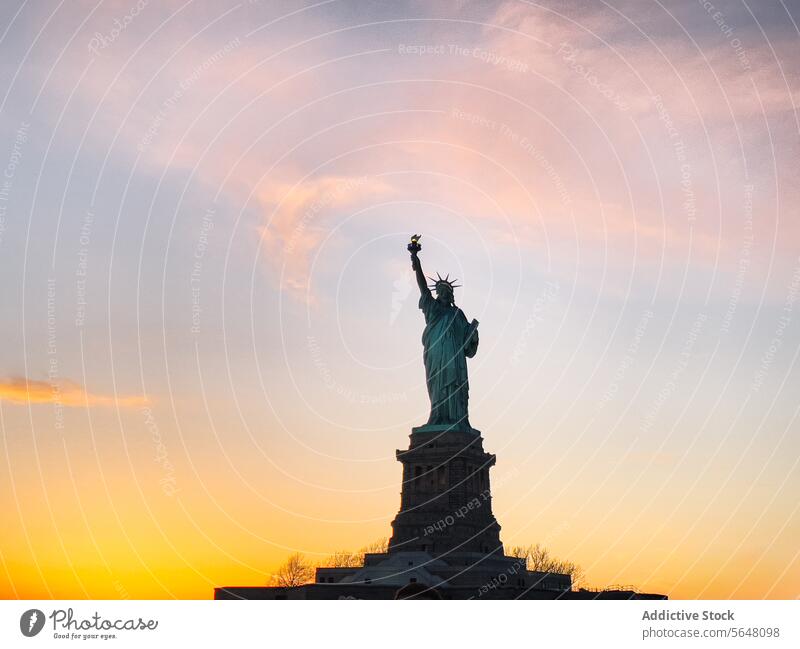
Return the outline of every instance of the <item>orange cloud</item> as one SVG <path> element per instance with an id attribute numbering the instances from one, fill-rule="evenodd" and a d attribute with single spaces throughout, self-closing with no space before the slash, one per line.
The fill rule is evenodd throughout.
<path id="1" fill-rule="evenodd" d="M 110 396 L 87 392 L 83 387 L 76 383 L 68 380 L 54 382 L 30 380 L 22 377 L 13 377 L 0 380 L 0 401 L 6 401 L 15 404 L 29 404 L 52 403 L 68 407 L 107 406 L 130 407 L 140 407 L 149 404 L 148 398 L 140 395 Z"/>

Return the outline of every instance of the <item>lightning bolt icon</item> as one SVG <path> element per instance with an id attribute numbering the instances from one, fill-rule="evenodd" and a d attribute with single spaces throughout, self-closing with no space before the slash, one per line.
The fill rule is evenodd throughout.
<path id="1" fill-rule="evenodd" d="M 36 611 L 33 611 L 30 616 L 29 621 L 29 630 L 30 632 L 33 628 L 37 620 L 38 616 Z"/>

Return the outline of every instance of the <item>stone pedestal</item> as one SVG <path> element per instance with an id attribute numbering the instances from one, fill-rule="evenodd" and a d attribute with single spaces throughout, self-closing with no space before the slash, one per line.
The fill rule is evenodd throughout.
<path id="1" fill-rule="evenodd" d="M 409 449 L 396 451 L 397 458 L 403 465 L 403 474 L 400 510 L 392 524 L 393 533 L 389 543 L 389 553 L 402 552 L 425 552 L 431 556 L 455 559 L 455 555 L 504 555 L 499 535 L 500 527 L 492 513 L 489 469 L 495 464 L 495 456 L 484 451 L 480 431 L 460 425 L 439 426 L 423 426 L 412 429 Z"/>
<path id="2" fill-rule="evenodd" d="M 404 465 L 400 509 L 392 524 L 393 530 L 387 553 L 366 555 L 362 568 L 317 568 L 317 583 L 340 587 L 372 586 L 379 587 L 421 587 L 432 596 L 457 599 L 466 598 L 524 597 L 530 592 L 564 593 L 570 589 L 570 576 L 528 572 L 525 560 L 504 555 L 500 537 L 500 526 L 493 515 L 490 482 L 490 469 L 495 463 L 495 456 L 484 451 L 481 432 L 467 426 L 425 426 L 411 429 L 409 449 L 397 451 L 397 459 Z"/>

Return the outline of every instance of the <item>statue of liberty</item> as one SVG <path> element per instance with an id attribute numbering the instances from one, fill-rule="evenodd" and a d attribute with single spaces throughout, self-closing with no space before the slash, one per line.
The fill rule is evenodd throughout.
<path id="1" fill-rule="evenodd" d="M 420 235 L 413 235 L 408 247 L 420 292 L 419 308 L 423 311 L 426 324 L 422 337 L 427 388 L 431 404 L 431 409 L 428 425 L 446 425 L 459 424 L 471 428 L 468 419 L 468 381 L 466 359 L 474 357 L 478 346 L 478 320 L 468 322 L 463 312 L 454 303 L 455 280 L 449 281 L 449 273 L 444 279 L 437 273 L 437 279 L 429 278 L 432 283 L 429 287 L 422 269 L 418 253 L 421 249 L 419 242 Z M 435 289 L 436 297 L 432 296 L 430 288 Z"/>

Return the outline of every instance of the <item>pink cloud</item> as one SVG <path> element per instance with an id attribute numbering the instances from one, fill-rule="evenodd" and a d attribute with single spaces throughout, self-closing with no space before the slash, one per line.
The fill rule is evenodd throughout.
<path id="1" fill-rule="evenodd" d="M 103 154 L 112 136 L 151 173 L 178 168 L 193 170 L 200 182 L 242 205 L 252 198 L 261 214 L 260 239 L 268 272 L 296 297 L 306 293 L 310 259 L 339 214 L 387 195 L 431 202 L 501 234 L 498 240 L 509 241 L 511 233 L 528 233 L 535 242 L 578 237 L 590 246 L 603 242 L 625 255 L 635 232 L 640 250 L 683 260 L 688 231 L 677 163 L 669 136 L 649 93 L 660 94 L 691 155 L 692 191 L 700 213 L 693 227 L 693 259 L 710 263 L 739 246 L 741 209 L 724 203 L 741 192 L 742 172 L 729 163 L 740 153 L 737 131 L 768 116 L 792 114 L 797 97 L 798 77 L 776 67 L 768 45 L 748 44 L 752 71 L 745 70 L 723 37 L 703 46 L 701 55 L 679 28 L 653 36 L 653 44 L 611 10 L 560 9 L 565 15 L 526 3 L 500 3 L 480 35 L 466 46 L 527 64 L 523 71 L 471 56 L 445 54 L 424 58 L 402 57 L 395 50 L 352 62 L 314 67 L 333 60 L 323 41 L 274 59 L 275 52 L 297 40 L 291 29 L 277 30 L 276 40 L 244 39 L 244 31 L 204 32 L 189 20 L 170 23 L 166 33 L 140 50 L 123 71 L 132 46 L 122 39 L 98 57 L 76 93 L 88 108 L 101 107 L 91 136 Z M 305 105 L 336 89 L 351 89 L 369 80 L 369 65 L 380 67 L 401 83 L 377 85 L 306 109 Z M 644 10 L 632 2 L 624 11 L 635 23 L 646 25 Z M 70 90 L 76 79 L 53 74 L 50 81 Z M 66 55 L 75 71 L 86 56 L 83 50 Z M 401 114 L 409 109 L 439 111 L 420 119 Z M 763 228 L 777 227 L 778 215 L 770 213 L 759 223 Z M 456 43 L 460 27 L 451 23 L 441 28 Z M 486 121 L 490 126 L 454 116 L 455 109 Z M 469 17 L 472 3 L 455 3 L 453 10 Z M 341 122 L 384 111 L 398 115 Z M 779 40 L 771 44 L 782 58 L 788 46 Z M 387 179 L 402 169 L 419 175 Z M 300 147 L 298 143 L 319 131 L 327 131 Z M 623 111 L 609 93 L 627 105 Z"/>
<path id="2" fill-rule="evenodd" d="M 274 273 L 283 276 L 283 286 L 295 296 L 304 299 L 311 294 L 308 286 L 310 257 L 330 230 L 330 213 L 386 195 L 391 189 L 389 185 L 380 179 L 368 176 L 349 177 L 343 176 L 323 176 L 293 184 L 268 184 L 258 192 L 258 200 L 264 215 L 260 232 L 266 252 L 264 257 Z"/>

